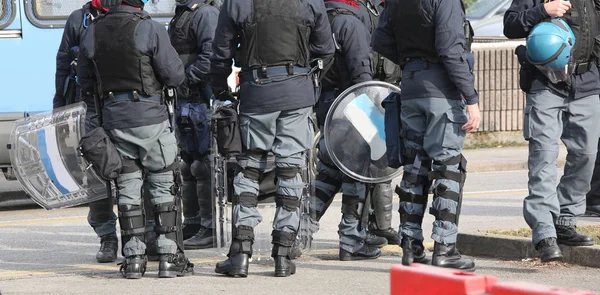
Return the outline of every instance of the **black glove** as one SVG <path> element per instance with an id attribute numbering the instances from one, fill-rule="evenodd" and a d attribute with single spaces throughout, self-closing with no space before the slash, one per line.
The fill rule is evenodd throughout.
<path id="1" fill-rule="evenodd" d="M 216 100 L 225 101 L 230 100 L 228 101 L 233 102 L 238 101 L 232 93 L 229 87 L 227 89 L 214 92 Z"/>
<path id="2" fill-rule="evenodd" d="M 178 95 L 185 98 L 190 98 L 191 96 L 191 91 L 189 83 L 188 85 L 188 81 L 187 76 L 184 81 L 182 83 L 178 88 Z"/>
<path id="3" fill-rule="evenodd" d="M 69 52 L 72 58 L 74 59 L 78 57 L 79 47 L 80 46 L 74 46 L 70 48 Z"/>

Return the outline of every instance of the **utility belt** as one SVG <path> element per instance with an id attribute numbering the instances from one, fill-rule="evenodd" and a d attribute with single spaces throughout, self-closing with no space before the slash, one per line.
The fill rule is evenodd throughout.
<path id="1" fill-rule="evenodd" d="M 439 63 L 433 62 L 427 60 L 416 58 L 410 58 L 405 60 L 405 62 L 401 67 L 403 71 L 417 71 L 433 69 L 444 69 L 445 71 L 445 66 L 440 61 Z"/>
<path id="2" fill-rule="evenodd" d="M 159 104 L 163 104 L 163 98 L 160 96 L 146 96 L 140 95 L 136 90 L 129 92 L 109 92 L 104 94 L 105 99 L 107 102 L 120 101 L 131 101 L 136 102 L 140 101 L 149 102 L 153 102 Z"/>
<path id="3" fill-rule="evenodd" d="M 253 81 L 257 84 L 261 84 L 264 82 L 271 82 L 269 81 L 263 81 L 263 79 L 268 79 L 276 77 L 287 76 L 307 75 L 313 71 L 313 69 L 288 65 L 284 66 L 272 66 L 270 67 L 264 66 L 259 69 L 247 70 L 239 73 L 240 82 L 244 82 Z"/>
<path id="4" fill-rule="evenodd" d="M 579 63 L 575 64 L 573 71 L 573 74 L 580 75 L 585 73 L 591 69 L 592 62 L 585 62 L 583 63 Z"/>
<path id="5" fill-rule="evenodd" d="M 337 97 L 337 94 L 341 93 L 340 88 L 333 86 L 322 87 L 321 94 L 323 95 L 328 92 L 335 92 Z"/>

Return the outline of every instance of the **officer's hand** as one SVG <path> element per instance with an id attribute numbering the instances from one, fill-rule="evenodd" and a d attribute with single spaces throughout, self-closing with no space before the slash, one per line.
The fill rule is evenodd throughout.
<path id="1" fill-rule="evenodd" d="M 571 8 L 571 4 L 569 1 L 559 0 L 555 0 L 544 4 L 544 8 L 547 13 L 552 17 L 561 17 Z"/>
<path id="2" fill-rule="evenodd" d="M 72 47 L 71 47 L 69 51 L 72 57 L 76 58 L 77 56 L 78 58 L 79 46 L 74 46 Z"/>
<path id="3" fill-rule="evenodd" d="M 467 132 L 471 132 L 477 130 L 479 126 L 481 118 L 480 115 L 480 111 L 477 103 L 473 105 L 467 105 L 466 110 L 467 108 L 467 113 L 469 118 L 468 122 L 462 126 L 462 130 L 466 130 Z"/>

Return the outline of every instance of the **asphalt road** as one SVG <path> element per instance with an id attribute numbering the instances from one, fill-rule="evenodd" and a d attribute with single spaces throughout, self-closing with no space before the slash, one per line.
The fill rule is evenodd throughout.
<path id="1" fill-rule="evenodd" d="M 38 208 L 0 211 L 0 293 L 5 294 L 160 294 L 168 293 L 187 294 L 197 293 L 208 294 L 304 294 L 326 293 L 331 294 L 389 294 L 389 269 L 391 265 L 400 263 L 399 247 L 390 245 L 384 248 L 384 255 L 376 260 L 350 262 L 337 261 L 337 225 L 339 221 L 340 201 L 339 196 L 322 220 L 320 230 L 315 236 L 315 244 L 311 252 L 298 259 L 298 273 L 288 278 L 272 278 L 273 265 L 263 259 L 253 262 L 250 268 L 250 276 L 245 279 L 233 279 L 214 274 L 214 264 L 224 258 L 225 249 L 185 251 L 196 265 L 196 274 L 190 277 L 171 279 L 157 279 L 157 262 L 151 262 L 144 278 L 140 280 L 125 280 L 119 275 L 117 263 L 97 264 L 94 257 L 99 245 L 99 240 L 86 222 L 87 207 L 83 207 L 46 211 Z M 460 227 L 462 232 L 496 228 L 513 228 L 526 227 L 521 211 L 522 199 L 527 193 L 526 187 L 527 175 L 526 171 L 468 173 Z M 497 276 L 500 281 L 513 281 L 520 280 L 556 286 L 577 288 L 600 292 L 600 269 L 595 269 L 563 264 L 543 265 L 535 261 L 502 261 L 491 259 L 475 258 L 478 269 L 476 274 Z M 430 234 L 433 217 L 427 214 L 424 221 L 424 234 L 426 238 L 426 245 L 431 246 Z M 257 230 L 261 233 L 270 233 L 271 214 L 265 212 L 263 222 Z M 600 219 L 582 218 L 580 224 L 600 224 Z M 257 258 L 269 256 L 267 249 L 258 249 Z M 394 214 L 393 226 L 398 226 L 398 215 Z"/>

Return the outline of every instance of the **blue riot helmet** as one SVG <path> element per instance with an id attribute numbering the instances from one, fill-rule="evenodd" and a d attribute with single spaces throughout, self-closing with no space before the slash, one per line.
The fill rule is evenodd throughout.
<path id="1" fill-rule="evenodd" d="M 527 54 L 530 61 L 533 65 L 540 66 L 549 70 L 560 70 L 565 69 L 569 62 L 571 57 L 571 52 L 576 40 L 575 36 L 566 22 L 559 18 L 553 18 L 549 21 L 540 23 L 533 27 L 526 41 Z"/>

